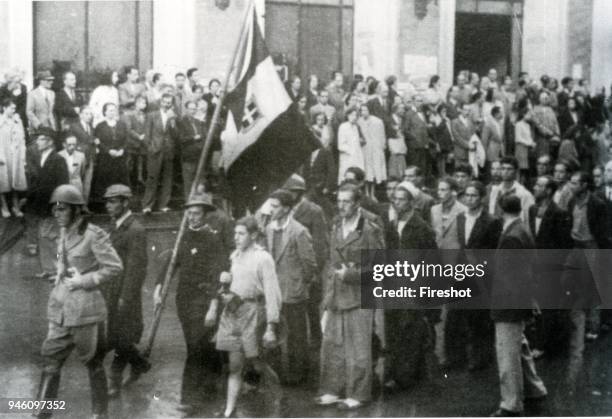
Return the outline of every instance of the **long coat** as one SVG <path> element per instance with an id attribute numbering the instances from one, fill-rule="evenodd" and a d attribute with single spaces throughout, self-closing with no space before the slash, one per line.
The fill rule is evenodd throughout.
<path id="1" fill-rule="evenodd" d="M 363 170 L 365 170 L 365 163 L 363 151 L 360 142 L 360 133 L 357 125 L 354 125 L 347 121 L 341 124 L 339 128 L 338 135 L 339 166 L 338 171 L 338 183 L 341 183 L 346 170 L 351 167 L 358 167 Z"/>
<path id="2" fill-rule="evenodd" d="M 5 193 L 12 190 L 21 191 L 27 190 L 27 183 L 25 171 L 26 155 L 25 134 L 22 123 L 18 115 L 14 115 L 11 119 L 0 117 L 0 159 L 3 163 L 0 167 L 0 193 Z"/>
<path id="3" fill-rule="evenodd" d="M 504 133 L 503 122 L 499 122 L 494 121 L 490 118 L 486 120 L 483 130 L 481 141 L 486 153 L 486 157 L 487 161 L 492 162 L 501 158 L 504 153 L 503 135 Z"/>
<path id="4" fill-rule="evenodd" d="M 28 126 L 28 118 L 26 110 L 27 102 L 27 88 L 24 84 L 20 84 L 19 88 L 9 92 L 9 86 L 10 85 L 6 84 L 0 87 L 0 101 L 4 99 L 11 99 L 16 105 L 16 112 L 19 116 L 24 130 L 27 130 Z"/>
<path id="5" fill-rule="evenodd" d="M 367 120 L 362 118 L 358 122 L 359 126 L 366 141 L 363 151 L 365 168 L 366 181 L 370 182 L 381 183 L 387 179 L 387 174 L 385 157 L 386 141 L 385 130 L 383 122 L 380 118 L 370 115 Z"/>
<path id="6" fill-rule="evenodd" d="M 110 234 L 111 241 L 124 266 L 123 273 L 115 277 L 105 293 L 109 310 L 109 340 L 112 344 L 113 339 L 120 338 L 126 341 L 137 343 L 141 338 L 143 327 L 141 290 L 146 277 L 147 267 L 147 238 L 145 229 L 134 215 L 129 215 L 118 228 L 113 228 Z M 118 303 L 119 299 L 123 300 L 125 309 L 118 311 Z"/>
<path id="7" fill-rule="evenodd" d="M 93 193 L 95 197 L 101 197 L 108 186 L 119 183 L 128 185 L 128 174 L 126 162 L 127 126 L 121 121 L 117 121 L 116 125 L 112 128 L 105 120 L 96 126 L 95 131 L 95 136 L 100 140 L 99 151 L 95 165 Z M 110 150 L 118 151 L 123 149 L 124 153 L 121 157 L 114 157 L 109 154 Z"/>
<path id="8" fill-rule="evenodd" d="M 112 246 L 109 236 L 100 228 L 81 219 L 68 229 L 64 237 L 60 236 L 58 247 L 59 260 L 65 259 L 67 264 L 66 268 L 74 268 L 81 274 L 85 287 L 70 291 L 62 278 L 58 278 L 49 298 L 47 313 L 48 320 L 66 327 L 75 327 L 105 321 L 107 317 L 107 308 L 99 286 L 111 280 L 122 272 L 123 266 L 121 260 Z"/>

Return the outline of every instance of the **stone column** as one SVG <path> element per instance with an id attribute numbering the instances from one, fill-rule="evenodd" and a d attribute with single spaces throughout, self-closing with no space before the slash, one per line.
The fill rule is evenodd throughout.
<path id="1" fill-rule="evenodd" d="M 608 0 L 593 0 L 593 22 L 592 45 L 592 57 L 591 72 L 590 76 L 591 80 L 591 87 L 597 91 L 605 86 L 607 94 L 610 94 L 610 85 L 612 82 L 612 26 L 610 22 L 612 22 L 612 2 Z"/>
<path id="2" fill-rule="evenodd" d="M 162 73 L 167 80 L 173 82 L 175 73 L 179 71 L 183 72 L 195 65 L 196 25 L 196 0 L 182 0 L 179 5 L 176 1 L 156 0 L 154 4 L 153 17 L 153 68 Z M 210 30 L 202 25 L 200 35 L 204 37 L 204 30 Z"/>
<path id="3" fill-rule="evenodd" d="M 31 0 L 15 0 L 13 1 L 3 2 L 0 6 L 0 15 L 4 15 L 1 22 L 0 35 L 3 39 L 0 43 L 1 48 L 3 52 L 0 56 L 0 69 L 4 70 L 16 67 L 24 71 L 24 83 L 31 89 L 33 85 L 33 3 Z"/>
<path id="4" fill-rule="evenodd" d="M 533 77 L 538 77 L 543 74 L 547 74 L 553 77 L 560 78 L 566 75 L 568 39 L 568 0 L 525 0 L 523 12 L 523 38 L 522 51 L 523 55 L 522 64 L 523 70 L 528 72 Z"/>
<path id="5" fill-rule="evenodd" d="M 440 0 L 439 3 L 440 25 L 439 44 L 438 69 L 442 87 L 446 90 L 453 84 L 454 74 L 455 33 L 456 11 L 456 0 Z"/>

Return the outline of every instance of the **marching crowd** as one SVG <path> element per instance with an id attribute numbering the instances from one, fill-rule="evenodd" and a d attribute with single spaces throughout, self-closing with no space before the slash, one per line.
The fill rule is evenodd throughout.
<path id="1" fill-rule="evenodd" d="M 178 277 L 177 308 L 187 348 L 179 409 L 193 416 L 224 370 L 228 371 L 226 417 L 233 415 L 245 377 L 260 376 L 260 384 L 273 393 L 282 385 L 303 385 L 318 368 L 319 393 L 314 402 L 353 411 L 372 399 L 374 381 L 387 390 L 404 389 L 430 377 L 436 368 L 479 370 L 498 363 L 501 399 L 494 416 L 517 416 L 523 413 L 525 402 L 536 403 L 548 394 L 533 361 L 566 346 L 570 352 L 567 373 L 568 395 L 574 391 L 587 340 L 595 340 L 612 326 L 610 312 L 596 308 L 602 302 L 584 268 L 593 264 L 584 249 L 609 249 L 612 244 L 612 100 L 603 91 L 593 96 L 586 81 L 563 78 L 560 85 L 547 75 L 533 81 L 526 72 L 517 79 L 499 79 L 494 69 L 484 77 L 461 70 L 453 86 L 442 92 L 439 77 L 433 76 L 426 90 L 398 89 L 395 76 L 382 81 L 355 75 L 347 91 L 343 74 L 337 71 L 324 89 L 316 76 L 310 76 L 305 87 L 297 75 L 287 81 L 287 91 L 321 144 L 281 189 L 273 191 L 256 214 L 235 221 L 203 191 L 188 195 L 214 106 L 218 103 L 220 83 L 213 78 L 206 89 L 198 83 L 197 68 L 176 75 L 174 84 L 166 84 L 156 72 L 141 85 L 137 68 L 127 68 L 120 85 L 117 72 L 92 92 L 88 106 L 78 100 L 74 73 L 63 74 L 63 88 L 53 93 L 51 73 L 38 73 L 39 86 L 27 93 L 18 73 L 10 74 L 0 92 L 3 113 L 0 119 L 2 210 L 4 217 L 25 215 L 33 235 L 29 249 L 40 252 L 43 274 L 55 282 L 49 305 L 49 333 L 42 349 L 45 365 L 38 399 L 57 397 L 60 368 L 74 346 L 90 371 L 93 412 L 101 418 L 107 413 L 107 396 L 120 394 L 125 366 L 131 365 L 129 383 L 151 368 L 136 347 L 142 333 L 141 290 L 147 266 L 146 233 L 130 209 L 135 190 L 144 182 L 141 212 L 168 211 L 176 162 L 180 162 L 188 227 L 177 254 Z M 360 251 L 368 249 L 569 249 L 559 281 L 559 298 L 571 297 L 561 310 L 530 310 L 499 309 L 494 300 L 490 310 L 461 310 L 448 303 L 437 310 L 361 310 Z M 83 217 L 94 200 L 101 199 L 112 218 L 110 237 Z M 495 282 L 536 281 L 525 267 L 517 266 Z M 102 360 L 108 349 L 115 352 L 107 386 Z M 163 277 L 159 278 L 153 296 L 160 305 Z M 313 349 L 321 355 L 315 367 L 308 355 Z"/>

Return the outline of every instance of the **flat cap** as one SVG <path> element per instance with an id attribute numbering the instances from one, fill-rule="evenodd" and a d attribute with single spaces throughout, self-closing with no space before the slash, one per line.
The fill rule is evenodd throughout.
<path id="1" fill-rule="evenodd" d="M 103 196 L 103 198 L 107 199 L 115 197 L 119 197 L 130 198 L 133 196 L 131 189 L 127 185 L 121 184 L 113 184 L 107 188 Z"/>

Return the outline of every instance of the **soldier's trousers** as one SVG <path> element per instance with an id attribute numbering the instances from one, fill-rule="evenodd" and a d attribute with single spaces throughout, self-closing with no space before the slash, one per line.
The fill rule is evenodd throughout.
<path id="1" fill-rule="evenodd" d="M 64 363 L 74 349 L 82 363 L 89 367 L 101 365 L 105 354 L 106 339 L 105 336 L 105 326 L 104 322 L 88 324 L 80 326 L 68 327 L 62 326 L 54 322 L 49 322 L 48 334 L 42 345 L 41 354 L 43 357 L 44 371 L 51 374 L 55 374 L 59 373 Z"/>

